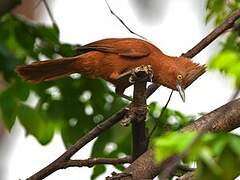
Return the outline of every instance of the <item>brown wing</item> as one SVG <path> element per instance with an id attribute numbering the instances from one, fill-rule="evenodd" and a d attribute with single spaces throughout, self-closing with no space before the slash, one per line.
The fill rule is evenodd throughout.
<path id="1" fill-rule="evenodd" d="M 129 38 L 113 38 L 109 39 L 105 39 L 94 42 L 78 48 L 78 52 L 82 52 L 95 51 L 99 51 L 108 53 L 112 53 L 117 54 L 121 56 L 124 56 L 134 58 L 139 58 L 147 56 L 150 54 L 150 50 L 147 43 L 144 41 L 139 39 Z"/>

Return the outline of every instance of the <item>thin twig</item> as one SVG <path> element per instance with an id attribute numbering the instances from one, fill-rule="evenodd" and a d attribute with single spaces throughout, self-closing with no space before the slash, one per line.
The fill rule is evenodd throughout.
<path id="1" fill-rule="evenodd" d="M 33 8 L 34 10 L 39 7 L 39 6 L 42 2 L 42 0 L 38 0 L 34 6 Z"/>
<path id="2" fill-rule="evenodd" d="M 59 169 L 64 169 L 70 167 L 92 167 L 96 165 L 103 164 L 107 164 L 114 165 L 121 164 L 130 163 L 132 162 L 132 158 L 128 156 L 127 157 L 121 158 L 90 158 L 83 160 L 69 160 L 58 164 L 57 167 Z"/>
<path id="3" fill-rule="evenodd" d="M 155 83 L 153 83 L 149 85 L 147 89 L 146 96 L 147 98 L 151 96 L 151 95 L 161 86 Z"/>
<path id="4" fill-rule="evenodd" d="M 146 38 L 135 32 L 128 27 L 124 22 L 111 8 L 108 2 L 108 0 L 105 0 L 106 3 L 111 14 L 116 17 L 125 28 L 131 33 L 143 39 L 148 40 Z"/>
<path id="5" fill-rule="evenodd" d="M 165 105 L 162 109 L 159 117 L 159 121 L 158 122 L 156 121 L 155 120 L 155 124 L 149 135 L 148 139 L 150 139 L 152 136 L 157 127 L 158 127 L 159 123 L 157 123 L 160 121 L 164 114 L 165 110 L 166 110 L 169 103 L 171 99 L 173 92 L 173 90 L 172 90 L 167 101 Z"/>
<path id="6" fill-rule="evenodd" d="M 53 25 L 57 26 L 57 24 L 52 13 L 48 4 L 46 0 L 42 0 L 44 4 L 44 6 L 45 6 L 49 16 L 53 24 Z"/>

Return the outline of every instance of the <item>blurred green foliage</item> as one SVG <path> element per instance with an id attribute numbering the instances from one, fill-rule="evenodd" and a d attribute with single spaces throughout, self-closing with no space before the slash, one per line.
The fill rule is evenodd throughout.
<path id="1" fill-rule="evenodd" d="M 237 177 L 240 173 L 240 136 L 235 135 L 231 134 L 217 134 L 209 133 L 204 135 L 200 140 L 196 141 L 194 145 L 189 149 L 187 158 L 183 162 L 188 163 L 197 162 L 196 180 L 209 179 L 218 179 L 231 180 Z M 174 155 L 179 154 L 189 147 L 189 143 L 190 145 L 198 133 L 193 132 L 187 132 L 183 133 L 177 132 L 172 132 L 166 134 L 159 138 L 156 138 L 154 142 L 155 154 L 156 159 L 161 162 L 166 159 Z"/>
<path id="2" fill-rule="evenodd" d="M 59 31 L 56 26 L 50 27 L 30 22 L 18 17 L 7 15 L 0 19 L 0 68 L 1 74 L 7 85 L 6 89 L 0 94 L 0 105 L 3 119 L 8 129 L 11 129 L 17 117 L 26 130 L 27 134 L 33 134 L 41 144 L 48 144 L 56 131 L 60 131 L 64 142 L 66 146 L 73 144 L 77 139 L 93 128 L 96 124 L 109 117 L 126 104 L 126 103 L 116 96 L 102 80 L 90 80 L 83 76 L 77 76 L 67 77 L 60 80 L 35 84 L 28 83 L 20 79 L 15 72 L 15 67 L 20 64 L 30 63 L 34 59 L 38 59 L 42 58 L 46 59 L 55 58 L 59 56 L 73 56 L 75 53 L 75 45 L 63 44 L 59 41 Z M 34 99 L 33 96 L 37 99 L 37 103 L 32 106 L 30 102 Z"/>
<path id="3" fill-rule="evenodd" d="M 96 79 L 92 79 L 76 74 L 59 80 L 34 84 L 26 82 L 20 79 L 15 72 L 15 66 L 28 63 L 38 59 L 52 59 L 61 56 L 74 56 L 77 45 L 64 44 L 59 41 L 59 29 L 55 26 L 51 27 L 32 23 L 20 17 L 6 15 L 0 19 L 0 69 L 1 75 L 7 85 L 4 90 L 0 94 L 0 105 L 1 115 L 7 128 L 11 130 L 17 118 L 25 129 L 27 134 L 33 135 L 41 144 L 48 144 L 51 140 L 55 132 L 60 132 L 65 146 L 69 147 L 99 123 L 117 112 L 121 108 L 128 104 L 116 95 L 103 80 Z M 119 125 L 116 125 L 98 137 L 94 143 L 91 155 L 93 157 L 117 157 L 131 153 L 131 128 L 124 128 Z M 156 131 L 155 136 L 172 129 L 176 129 L 188 122 L 188 117 L 177 111 L 167 109 L 164 114 Z M 153 127 L 156 121 L 158 121 L 161 110 L 160 106 L 155 103 L 151 103 L 149 107 L 150 110 L 148 124 L 149 128 Z M 94 179 L 105 171 L 105 165 L 94 166 L 92 179 Z M 177 122 L 173 123 L 168 122 L 169 118 L 177 117 Z M 123 166 L 119 165 L 115 168 L 122 170 Z"/>
<path id="4" fill-rule="evenodd" d="M 225 38 L 221 43 L 221 49 L 217 54 L 212 57 L 209 63 L 209 68 L 211 69 L 220 70 L 220 71 L 225 73 L 225 74 L 233 79 L 236 87 L 240 89 L 240 30 L 239 26 L 240 21 L 237 21 L 235 27 L 239 27 L 234 30 L 226 34 Z M 218 25 L 225 20 L 227 16 L 228 16 L 234 11 L 240 8 L 240 1 L 238 0 L 231 0 L 227 1 L 223 0 L 208 0 L 207 3 L 207 11 L 206 22 L 213 20 L 215 25 Z"/>
<path id="5" fill-rule="evenodd" d="M 207 0 L 206 11 L 206 22 L 208 22 L 211 20 L 213 20 L 215 24 L 215 25 L 219 25 L 221 23 L 234 11 L 239 9 L 240 7 L 240 1 L 238 0 Z"/>
<path id="6" fill-rule="evenodd" d="M 127 104 L 113 92 L 105 82 L 99 79 L 91 80 L 86 77 L 76 74 L 59 80 L 34 84 L 23 81 L 15 74 L 15 66 L 22 64 L 26 64 L 39 59 L 55 59 L 61 56 L 71 56 L 76 55 L 75 48 L 80 45 L 73 45 L 59 42 L 59 29 L 55 26 L 47 26 L 30 22 L 23 18 L 10 15 L 6 15 L 0 18 L 0 77 L 6 82 L 6 86 L 4 90 L 0 92 L 0 109 L 2 118 L 7 128 L 10 130 L 18 119 L 25 129 L 27 134 L 33 135 L 40 143 L 44 145 L 49 143 L 56 132 L 60 132 L 65 146 L 69 147 L 99 123 L 111 116 Z M 236 166 L 239 165 L 239 159 L 233 157 L 239 157 L 239 150 L 237 150 L 239 142 L 239 138 L 232 135 L 208 135 L 194 148 L 193 155 L 189 157 L 191 161 L 197 161 L 199 166 L 198 175 L 199 179 L 207 177 L 220 177 L 224 166 L 231 161 L 231 171 L 229 171 L 228 177 L 235 177 L 236 173 Z M 158 159 L 164 158 L 175 153 L 180 153 L 193 138 L 195 134 L 168 134 L 167 132 L 179 129 L 196 119 L 199 115 L 193 116 L 188 116 L 178 111 L 167 109 L 161 117 L 160 116 L 162 109 L 155 101 L 149 105 L 149 111 L 147 125 L 150 131 L 158 121 L 158 125 L 153 135 Z M 94 157 L 118 157 L 131 153 L 131 131 L 130 127 L 124 128 L 117 124 L 96 139 L 93 146 L 91 156 Z M 210 68 L 216 69 L 224 72 L 235 79 L 236 85 L 240 88 L 239 30 L 228 34 L 222 43 L 222 48 L 218 54 L 213 57 L 209 64 Z M 240 2 L 236 0 L 227 1 L 223 0 L 208 0 L 206 22 L 213 20 L 215 25 L 220 24 L 230 13 L 239 8 Z M 103 165 L 94 166 L 92 177 L 94 179 L 104 172 L 107 168 Z M 119 165 L 114 167 L 122 171 L 123 166 Z M 218 158 L 213 158 L 212 154 Z"/>

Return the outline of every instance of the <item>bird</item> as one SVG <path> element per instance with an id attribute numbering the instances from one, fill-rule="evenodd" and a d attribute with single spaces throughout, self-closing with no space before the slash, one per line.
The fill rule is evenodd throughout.
<path id="1" fill-rule="evenodd" d="M 33 83 L 38 83 L 44 81 L 54 80 L 75 73 L 79 73 L 92 78 L 101 78 L 109 82 L 118 87 L 118 94 L 122 94 L 127 87 L 121 87 L 118 80 L 121 75 L 139 66 L 151 66 L 153 78 L 152 81 L 157 84 L 178 91 L 183 101 L 185 101 L 185 92 L 184 90 L 206 71 L 206 66 L 195 63 L 190 59 L 185 57 L 177 57 L 164 54 L 161 50 L 151 43 L 145 40 L 136 38 L 108 38 L 89 43 L 79 47 L 78 50 L 79 54 L 72 57 L 66 57 L 50 60 L 36 61 L 31 64 L 17 66 L 16 69 L 17 74 L 22 78 Z"/>

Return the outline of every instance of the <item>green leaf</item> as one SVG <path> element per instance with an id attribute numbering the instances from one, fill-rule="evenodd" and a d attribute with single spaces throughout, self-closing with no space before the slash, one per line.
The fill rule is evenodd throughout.
<path id="1" fill-rule="evenodd" d="M 229 141 L 230 145 L 232 149 L 237 155 L 239 158 L 240 156 L 240 148 L 239 137 L 235 136 L 232 136 L 230 140 Z"/>
<path id="2" fill-rule="evenodd" d="M 215 156 L 215 157 L 209 154 L 208 158 L 201 156 L 201 158 L 199 159 L 197 168 L 196 177 L 197 180 L 206 179 L 212 179 L 227 180 L 231 180 L 236 178 L 240 173 L 239 167 L 240 165 L 240 156 L 235 153 L 230 146 L 225 146 L 224 150 L 220 153 L 218 157 Z M 229 140 L 232 138 L 230 136 Z"/>
<path id="3" fill-rule="evenodd" d="M 18 117 L 22 125 L 25 127 L 27 136 L 29 134 L 30 134 L 37 138 L 38 141 L 43 145 L 44 145 L 50 142 L 53 136 L 55 127 L 53 123 L 50 122 L 52 121 L 47 121 L 47 118 L 40 112 L 35 109 L 36 110 L 26 105 L 22 104 L 19 106 L 18 113 Z"/>
<path id="4" fill-rule="evenodd" d="M 99 175 L 103 174 L 106 170 L 106 167 L 103 165 L 98 165 L 94 166 L 92 175 L 91 176 L 91 180 L 92 180 L 96 179 Z"/>
<path id="5" fill-rule="evenodd" d="M 9 131 L 12 127 L 16 119 L 17 108 L 17 104 L 16 100 L 12 95 L 11 91 L 7 90 L 6 91 L 0 94 L 0 106 L 3 118 L 5 124 Z"/>
<path id="6" fill-rule="evenodd" d="M 178 154 L 182 152 L 192 141 L 196 134 L 197 133 L 190 132 L 186 133 L 182 133 L 172 132 L 173 133 L 168 133 L 159 138 L 155 139 L 154 144 L 154 149 L 156 157 L 156 158 L 158 161 L 162 161 L 166 159 L 175 154 Z"/>
<path id="7" fill-rule="evenodd" d="M 214 68 L 224 70 L 226 71 L 233 66 L 240 65 L 239 56 L 235 51 L 233 51 L 227 50 L 229 51 L 224 51 L 220 53 L 214 57 L 212 59 L 209 64 L 210 69 L 211 68 Z"/>
<path id="8" fill-rule="evenodd" d="M 203 134 L 202 138 L 195 141 L 193 146 L 188 150 L 188 157 L 185 159 L 197 162 L 197 175 L 196 179 L 229 179 L 233 179 L 239 175 L 240 171 L 239 169 L 240 165 L 240 156 L 239 152 L 240 136 L 225 133 L 218 134 L 208 133 L 204 135 Z M 191 133 L 180 133 L 172 132 L 174 133 L 169 133 L 155 140 L 154 145 L 154 150 L 156 158 L 160 162 L 169 157 L 183 152 L 189 144 L 193 142 L 194 136 L 197 134 Z"/>

